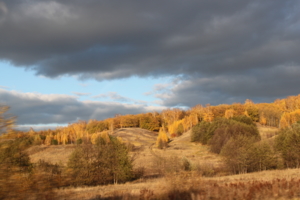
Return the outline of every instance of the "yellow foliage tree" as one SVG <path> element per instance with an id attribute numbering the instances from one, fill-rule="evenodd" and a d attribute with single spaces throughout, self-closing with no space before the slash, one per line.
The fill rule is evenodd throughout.
<path id="1" fill-rule="evenodd" d="M 101 136 L 104 140 L 106 143 L 110 143 L 111 141 L 109 136 L 108 131 L 103 131 L 102 133 L 101 131 Z"/>
<path id="2" fill-rule="evenodd" d="M 72 126 L 73 130 L 74 131 L 76 136 L 76 140 L 81 139 L 87 134 L 86 128 L 87 124 L 85 121 L 78 121 L 78 122 L 71 125 L 69 126 Z"/>
<path id="3" fill-rule="evenodd" d="M 34 137 L 34 139 L 33 144 L 38 145 L 42 144 L 42 139 L 41 141 L 40 135 L 36 134 Z"/>
<path id="4" fill-rule="evenodd" d="M 286 112 L 281 116 L 280 123 L 280 128 L 286 128 L 290 126 L 291 125 L 290 120 L 290 114 Z"/>
<path id="5" fill-rule="evenodd" d="M 296 110 L 290 113 L 290 120 L 291 124 L 293 124 L 299 121 L 300 121 L 300 109 L 296 109 Z"/>
<path id="6" fill-rule="evenodd" d="M 235 110 L 231 109 L 227 109 L 225 112 L 225 118 L 229 119 L 233 117 L 235 114 Z"/>
<path id="7" fill-rule="evenodd" d="M 264 114 L 263 112 L 260 116 L 259 122 L 261 123 L 259 124 L 266 125 L 267 123 L 267 119 Z"/>
<path id="8" fill-rule="evenodd" d="M 90 139 L 92 144 L 96 144 L 97 140 L 101 133 L 97 132 L 99 133 L 94 133 L 91 135 L 91 139 Z"/>
<path id="9" fill-rule="evenodd" d="M 12 133 L 12 128 L 14 127 L 15 117 L 9 116 L 11 117 L 7 117 L 6 111 L 7 112 L 10 108 L 9 106 L 1 105 L 0 103 L 0 134 L 5 133 Z"/>
<path id="10" fill-rule="evenodd" d="M 45 145 L 51 145 L 52 139 L 53 139 L 52 135 L 47 135 L 45 141 Z"/>
<path id="11" fill-rule="evenodd" d="M 214 118 L 214 115 L 212 111 L 208 110 L 208 111 L 204 113 L 203 118 L 203 120 L 208 122 L 212 122 Z"/>
<path id="12" fill-rule="evenodd" d="M 163 148 L 167 147 L 167 146 L 169 139 L 164 129 L 165 128 L 160 128 L 158 137 L 157 138 L 156 144 L 158 148 L 162 149 Z"/>
<path id="13" fill-rule="evenodd" d="M 184 132 L 184 128 L 183 123 L 184 125 L 184 120 L 176 120 L 178 121 L 174 121 L 172 124 L 168 125 L 168 131 L 171 136 L 179 136 Z"/>

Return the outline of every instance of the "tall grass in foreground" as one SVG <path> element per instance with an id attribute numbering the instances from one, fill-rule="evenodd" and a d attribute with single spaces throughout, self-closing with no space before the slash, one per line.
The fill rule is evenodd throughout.
<path id="1" fill-rule="evenodd" d="M 138 184 L 126 184 L 122 185 L 97 187 L 85 190 L 80 189 L 76 195 L 76 197 L 74 192 L 77 190 L 64 191 L 64 194 L 67 199 L 89 199 L 91 200 L 104 199 L 108 200 L 113 199 L 118 199 L 123 200 L 127 199 L 134 200 L 140 199 L 181 200 L 203 200 L 216 199 L 229 200 L 234 199 L 239 200 L 274 199 L 300 199 L 300 177 L 289 178 L 289 176 L 278 176 L 278 178 L 274 178 L 267 174 L 267 179 L 263 173 L 256 173 L 249 177 L 250 174 L 244 175 L 229 176 L 227 180 L 225 177 L 215 178 L 204 178 L 194 173 L 188 172 L 176 174 L 176 176 L 169 173 L 165 178 L 159 179 L 155 182 L 148 182 L 140 185 Z M 285 173 L 285 171 L 276 171 L 276 173 Z M 265 177 L 260 179 L 259 176 Z"/>

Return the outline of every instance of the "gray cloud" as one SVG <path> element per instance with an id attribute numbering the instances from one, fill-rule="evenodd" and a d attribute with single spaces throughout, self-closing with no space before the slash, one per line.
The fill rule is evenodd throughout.
<path id="1" fill-rule="evenodd" d="M 296 0 L 274 0 L 270 1 L 248 0 L 211 1 L 207 0 L 194 1 L 190 0 L 183 1 L 177 0 L 172 1 L 158 0 L 143 2 L 131 0 L 127 1 L 113 0 L 96 1 L 66 0 L 62 1 L 30 0 L 25 1 L 15 0 L 3 0 L 0 4 L 0 59 L 9 61 L 18 67 L 25 67 L 33 70 L 38 74 L 50 77 L 55 77 L 63 75 L 76 75 L 83 80 L 92 78 L 97 80 L 114 79 L 135 76 L 180 76 L 180 84 L 175 84 L 174 88 L 158 92 L 158 97 L 162 99 L 164 105 L 192 105 L 196 103 L 212 102 L 217 103 L 242 100 L 246 98 L 254 98 L 258 100 L 269 100 L 298 92 L 294 84 L 298 82 L 298 77 L 294 76 L 300 69 L 300 16 L 300 3 Z"/>
<path id="2" fill-rule="evenodd" d="M 161 104 L 168 106 L 194 106 L 198 104 L 204 105 L 208 103 L 215 105 L 223 103 L 243 102 L 247 99 L 251 98 L 255 103 L 264 102 L 271 102 L 279 98 L 285 98 L 286 96 L 299 94 L 300 90 L 298 86 L 300 82 L 299 78 L 300 74 L 299 66 L 289 65 L 284 65 L 268 69 L 254 69 L 246 74 L 234 74 L 230 75 L 226 74 L 212 77 L 190 77 L 179 82 L 177 80 L 172 83 L 174 87 L 170 88 L 164 84 L 155 87 L 154 89 L 157 97 L 161 99 Z"/>
<path id="3" fill-rule="evenodd" d="M 96 119 L 100 120 L 112 117 L 116 114 L 134 114 L 146 112 L 159 111 L 163 109 L 163 107 L 142 106 L 140 105 L 124 104 L 115 102 L 83 101 L 78 101 L 75 97 L 67 95 L 53 95 L 55 94 L 48 95 L 32 93 L 22 93 L 14 91 L 9 91 L 2 89 L 0 89 L 1 104 L 9 105 L 11 108 L 9 112 L 18 117 L 17 123 L 18 125 L 35 124 L 62 124 L 71 123 L 80 120 Z"/>
<path id="4" fill-rule="evenodd" d="M 109 98 L 109 99 L 117 102 L 126 103 L 138 104 L 139 105 L 148 106 L 146 101 L 132 99 L 132 98 L 125 97 L 115 92 L 109 92 L 105 94 L 101 94 L 93 96 L 94 99 L 100 99 L 105 98 L 103 99 Z"/>
<path id="5" fill-rule="evenodd" d="M 6 4 L 5 4 L 2 2 L 0 2 L 0 26 L 1 24 L 1 23 L 5 21 L 8 10 L 7 9 Z"/>
<path id="6" fill-rule="evenodd" d="M 92 93 L 87 93 L 77 92 L 71 92 L 74 94 L 78 96 L 88 96 Z"/>
<path id="7" fill-rule="evenodd" d="M 94 99 L 103 98 L 111 98 L 109 99 L 113 100 L 121 102 L 130 102 L 133 100 L 131 99 L 118 94 L 115 92 L 110 92 L 106 94 L 100 94 L 93 97 Z"/>
<path id="8" fill-rule="evenodd" d="M 9 87 L 5 86 L 1 86 L 0 84 L 0 88 L 5 89 L 9 89 Z"/>

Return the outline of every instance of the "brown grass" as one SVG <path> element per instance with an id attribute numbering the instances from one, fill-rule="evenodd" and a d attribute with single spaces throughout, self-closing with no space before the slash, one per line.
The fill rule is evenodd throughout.
<path id="1" fill-rule="evenodd" d="M 59 164 L 66 165 L 69 157 L 74 150 L 76 146 L 74 145 L 53 145 L 49 146 L 45 145 L 40 145 L 38 146 L 33 146 L 26 150 L 27 154 L 28 153 L 31 160 L 31 162 L 36 163 L 40 160 L 43 160 L 49 163 L 54 164 Z"/>
<path id="2" fill-rule="evenodd" d="M 209 178 L 201 177 L 199 174 L 190 172 L 186 173 L 169 174 L 164 178 L 159 178 L 145 181 L 141 183 L 130 183 L 115 185 L 79 188 L 68 188 L 56 190 L 59 199 L 115 199 L 191 199 L 195 200 L 210 199 L 290 199 L 300 199 L 300 169 L 290 169 L 286 170 L 281 170 L 267 171 L 255 173 L 213 178 Z"/>
<path id="3" fill-rule="evenodd" d="M 138 128 L 121 128 L 123 129 L 118 129 L 112 134 L 115 136 L 121 137 L 123 141 L 129 142 L 135 145 L 134 151 L 129 153 L 133 158 L 134 168 L 144 168 L 145 173 L 144 175 L 148 177 L 157 176 L 158 172 L 155 161 L 155 157 L 159 156 L 165 159 L 173 158 L 178 160 L 179 163 L 182 159 L 187 159 L 191 164 L 193 169 L 198 169 L 202 172 L 206 168 L 217 168 L 223 165 L 222 160 L 219 155 L 209 152 L 208 146 L 190 142 L 190 131 L 177 138 L 175 138 L 169 143 L 169 147 L 163 150 L 156 148 L 155 144 L 157 136 L 157 133 Z M 53 145 L 49 146 L 43 145 L 38 146 L 33 146 L 26 150 L 30 157 L 31 162 L 35 163 L 41 160 L 54 164 L 59 164 L 66 165 L 69 157 L 75 148 L 75 145 Z M 205 174 L 211 174 L 211 170 L 206 170 Z"/>
<path id="4" fill-rule="evenodd" d="M 121 137 L 125 141 L 134 143 L 135 146 L 134 151 L 130 153 L 134 160 L 134 168 L 144 168 L 146 173 L 144 177 L 138 180 L 128 183 L 123 184 L 92 187 L 68 188 L 56 189 L 57 199 L 153 199 L 191 199 L 195 200 L 206 199 L 300 199 L 300 169 L 293 169 L 266 171 L 254 173 L 227 176 L 229 174 L 224 171 L 222 159 L 219 155 L 211 153 L 208 146 L 190 142 L 190 132 L 188 132 L 170 142 L 168 148 L 162 150 L 155 147 L 155 143 L 157 134 L 146 130 L 133 128 L 123 128 L 115 131 L 114 135 Z M 58 160 L 67 160 L 67 154 L 64 152 L 71 152 L 73 147 L 64 146 L 35 147 L 28 150 L 33 161 L 43 158 Z M 262 126 L 258 127 L 263 140 L 273 138 L 278 130 L 277 128 Z M 186 172 L 173 170 L 176 166 L 183 158 L 188 160 L 191 164 L 194 170 Z M 164 169 L 163 174 L 159 173 L 163 166 L 158 164 L 158 159 L 163 159 L 167 165 L 172 165 Z"/>
<path id="5" fill-rule="evenodd" d="M 257 122 L 257 127 L 261 136 L 262 141 L 263 140 L 271 138 L 274 138 L 277 134 L 279 130 L 278 128 L 269 126 L 264 126 L 258 123 Z"/>

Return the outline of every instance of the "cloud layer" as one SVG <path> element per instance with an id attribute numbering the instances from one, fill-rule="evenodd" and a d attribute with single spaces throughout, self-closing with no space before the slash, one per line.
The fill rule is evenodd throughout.
<path id="1" fill-rule="evenodd" d="M 36 124 L 62 124 L 71 123 L 80 120 L 84 120 L 95 119 L 100 120 L 115 116 L 117 114 L 135 114 L 162 110 L 163 107 L 142 106 L 140 105 L 125 104 L 114 102 L 108 102 L 80 101 L 75 98 L 77 97 L 66 95 L 48 95 L 33 93 L 22 93 L 14 91 L 8 91 L 0 88 L 1 104 L 5 104 L 11 106 L 10 113 L 17 116 L 17 125 Z"/>
<path id="2" fill-rule="evenodd" d="M 50 77 L 55 77 L 63 75 L 75 75 L 83 79 L 93 78 L 98 80 L 115 79 L 133 76 L 180 76 L 182 80 L 166 93 L 157 94 L 162 100 L 163 105 L 172 106 L 181 105 L 192 106 L 196 104 L 215 103 L 242 101 L 247 98 L 262 100 L 270 100 L 300 92 L 295 86 L 300 84 L 298 76 L 300 69 L 300 3 L 296 0 L 274 0 L 270 1 L 250 0 L 234 0 L 224 1 L 194 0 L 178 1 L 155 0 L 143 2 L 131 0 L 127 1 L 115 0 L 96 1 L 68 0 L 61 1 L 31 0 L 24 1 L 16 0 L 1 0 L 0 5 L 0 59 L 7 60 L 19 67 L 25 67 L 33 70 L 38 74 Z"/>

